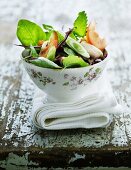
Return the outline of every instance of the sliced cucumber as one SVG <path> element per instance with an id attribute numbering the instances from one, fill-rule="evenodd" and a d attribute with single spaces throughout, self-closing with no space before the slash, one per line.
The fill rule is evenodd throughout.
<path id="1" fill-rule="evenodd" d="M 90 56 L 84 47 L 77 41 L 70 37 L 68 37 L 66 41 L 67 45 L 76 52 L 86 58 L 90 58 Z"/>
<path id="2" fill-rule="evenodd" d="M 67 47 L 64 47 L 64 52 L 69 55 L 75 55 L 75 52 L 71 49 Z"/>

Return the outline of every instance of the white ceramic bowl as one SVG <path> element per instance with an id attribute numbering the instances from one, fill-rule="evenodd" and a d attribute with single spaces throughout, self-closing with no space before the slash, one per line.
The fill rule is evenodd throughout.
<path id="1" fill-rule="evenodd" d="M 96 64 L 90 66 L 78 68 L 58 69 L 52 69 L 39 67 L 32 64 L 28 63 L 23 60 L 23 62 L 24 66 L 30 77 L 37 86 L 38 87 L 45 92 L 50 100 L 55 100 L 60 102 L 71 101 L 77 100 L 89 94 L 91 90 L 91 88 L 95 83 L 102 75 L 102 74 L 105 69 L 109 57 L 107 56 L 104 60 Z"/>

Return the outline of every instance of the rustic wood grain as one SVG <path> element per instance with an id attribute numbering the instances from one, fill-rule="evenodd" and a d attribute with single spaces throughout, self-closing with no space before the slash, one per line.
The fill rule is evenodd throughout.
<path id="1" fill-rule="evenodd" d="M 0 44 L 0 103 L 0 167 L 7 168 L 17 169 L 18 166 L 29 167 L 65 167 L 69 166 L 78 167 L 96 167 L 100 166 L 107 167 L 131 167 L 131 118 L 131 114 L 126 112 L 120 115 L 115 115 L 111 126 L 105 129 L 96 129 L 86 130 L 82 129 L 72 130 L 50 131 L 36 129 L 32 124 L 31 119 L 31 115 L 32 101 L 35 88 L 34 84 L 32 83 L 19 60 L 20 50 L 12 45 L 7 45 L 7 41 L 1 40 L 2 44 Z M 108 66 L 108 74 L 116 96 L 120 103 L 130 108 L 131 106 L 131 61 L 130 57 L 131 39 L 130 23 L 131 15 L 129 12 L 131 9 L 131 2 L 128 0 L 119 0 L 119 4 L 117 0 L 106 1 L 102 0 L 94 1 L 90 1 L 82 0 L 81 3 L 77 0 L 75 2 L 75 9 L 74 6 L 74 1 L 64 1 L 60 2 L 59 0 L 48 1 L 39 0 L 39 4 L 37 1 L 24 3 L 25 1 L 20 1 L 12 0 L 12 2 L 8 4 L 5 0 L 0 5 L 1 12 L 0 15 L 0 23 L 6 22 L 10 21 L 14 29 L 14 23 L 21 17 L 30 18 L 40 23 L 44 22 L 58 26 L 64 24 L 70 25 L 78 10 L 87 10 L 90 16 L 96 19 L 99 24 L 99 28 L 106 36 L 109 42 L 108 49 L 111 60 Z M 9 10 L 5 12 L 3 7 L 7 6 Z M 8 42 L 15 36 L 13 31 L 10 39 Z M 15 39 L 12 43 L 17 42 Z M 58 2 L 59 4 L 59 11 L 58 8 Z"/>

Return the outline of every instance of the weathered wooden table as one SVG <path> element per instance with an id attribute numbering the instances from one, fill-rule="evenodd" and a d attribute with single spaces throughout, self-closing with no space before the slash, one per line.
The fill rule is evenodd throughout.
<path id="1" fill-rule="evenodd" d="M 120 0 L 118 5 L 116 0 L 106 1 L 99 0 L 95 2 L 95 6 L 92 5 L 93 2 L 84 0 L 81 3 L 77 0 L 75 8 L 73 8 L 73 2 L 63 0 L 62 2 L 53 0 L 52 2 L 40 0 L 38 4 L 35 0 L 32 4 L 30 0 L 27 3 L 20 1 L 13 0 L 8 9 L 7 13 L 3 10 L 2 10 L 7 3 L 5 0 L 1 6 L 0 5 L 1 12 L 0 16 L 1 28 L 0 28 L 4 35 L 0 41 L 0 121 L 0 169 L 4 168 L 11 169 L 24 169 L 28 168 L 49 167 L 76 167 L 131 167 L 131 113 L 124 113 L 120 115 L 115 115 L 111 126 L 106 129 L 97 129 L 87 130 L 81 129 L 71 130 L 53 131 L 39 130 L 34 127 L 31 122 L 31 116 L 32 100 L 35 87 L 24 70 L 22 65 L 19 61 L 20 52 L 18 48 L 8 44 L 14 39 L 14 29 L 17 18 L 22 17 L 26 17 L 34 19 L 39 22 L 43 21 L 48 23 L 55 22 L 57 26 L 66 22 L 70 24 L 74 17 L 75 12 L 84 9 L 100 23 L 102 31 L 106 34 L 109 41 L 108 50 L 112 59 L 108 68 L 108 74 L 110 79 L 116 96 L 120 103 L 129 107 L 131 106 L 131 37 L 130 24 L 131 14 L 128 12 L 131 7 L 131 3 L 127 0 L 124 1 Z M 61 8 L 56 7 L 58 2 Z M 54 13 L 50 12 L 56 8 Z M 44 18 L 40 16 L 44 14 Z M 10 25 L 10 32 L 8 29 Z M 35 14 L 37 10 L 37 16 Z"/>

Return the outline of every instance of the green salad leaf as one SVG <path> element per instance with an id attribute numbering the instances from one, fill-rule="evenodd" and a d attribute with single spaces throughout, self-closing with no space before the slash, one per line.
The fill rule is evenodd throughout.
<path id="1" fill-rule="evenodd" d="M 90 65 L 87 63 L 80 57 L 72 55 L 67 56 L 69 57 L 64 57 L 62 61 L 63 64 L 65 68 L 70 68 L 83 67 Z"/>
<path id="2" fill-rule="evenodd" d="M 58 39 L 58 43 L 61 43 L 64 39 L 65 38 L 63 34 L 59 31 L 57 31 Z"/>
<path id="3" fill-rule="evenodd" d="M 43 27 L 45 31 L 53 31 L 55 29 L 51 26 L 46 24 L 42 24 Z"/>
<path id="4" fill-rule="evenodd" d="M 77 40 L 77 39 L 73 32 L 68 36 L 70 37 L 76 40 Z"/>
<path id="5" fill-rule="evenodd" d="M 43 57 L 40 57 L 34 60 L 30 60 L 28 61 L 35 65 L 40 67 L 47 68 L 53 68 L 51 69 L 58 68 L 62 68 L 56 64 L 48 59 Z"/>
<path id="6" fill-rule="evenodd" d="M 75 55 L 75 52 L 71 49 L 67 47 L 64 47 L 64 52 L 69 55 Z"/>
<path id="7" fill-rule="evenodd" d="M 31 51 L 30 55 L 35 58 L 38 58 L 39 55 L 37 53 L 34 47 L 32 46 L 30 46 Z"/>
<path id="8" fill-rule="evenodd" d="M 43 27 L 46 35 L 46 40 L 50 40 L 49 39 L 51 35 L 54 30 L 55 29 L 51 26 L 46 24 L 42 24 Z"/>
<path id="9" fill-rule="evenodd" d="M 19 40 L 22 44 L 16 46 L 20 46 L 25 48 L 25 49 L 22 53 L 22 59 L 26 61 L 27 63 L 31 63 L 37 66 L 45 68 L 50 68 L 55 69 L 84 67 L 88 66 L 90 56 L 91 56 L 87 50 L 82 44 L 80 41 L 86 35 L 86 31 L 88 24 L 88 18 L 84 10 L 83 12 L 79 12 L 77 17 L 73 24 L 73 28 L 70 28 L 66 33 L 60 32 L 62 31 L 55 30 L 53 26 L 45 24 L 42 24 L 42 28 L 38 25 L 35 23 L 28 20 L 24 19 L 19 20 L 17 28 L 17 36 Z"/>
<path id="10" fill-rule="evenodd" d="M 58 40 L 59 44 L 60 43 L 64 40 L 65 36 L 62 32 L 58 31 L 57 30 Z M 70 37 L 75 40 L 76 40 L 76 38 L 73 32 L 68 36 Z"/>
<path id="11" fill-rule="evenodd" d="M 20 41 L 22 44 L 23 45 L 28 46 L 32 45 L 33 46 L 37 45 L 38 41 L 40 40 L 44 40 L 46 39 L 46 35 L 45 33 L 40 26 L 32 22 L 27 20 L 26 20 L 23 19 L 19 20 L 17 28 L 17 36 Z"/>
<path id="12" fill-rule="evenodd" d="M 77 18 L 74 22 L 74 28 L 73 33 L 77 35 L 78 36 L 82 37 L 85 36 L 86 32 L 87 22 L 88 22 L 86 13 L 84 12 L 86 11 L 82 11 L 81 13 L 80 11 Z"/>

